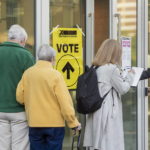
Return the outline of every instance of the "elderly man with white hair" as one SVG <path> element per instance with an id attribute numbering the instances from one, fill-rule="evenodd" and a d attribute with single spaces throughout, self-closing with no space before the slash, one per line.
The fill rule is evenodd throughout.
<path id="1" fill-rule="evenodd" d="M 63 78 L 61 74 L 57 70 L 53 69 L 53 66 L 55 58 L 55 50 L 51 47 L 47 45 L 42 45 L 38 53 L 39 59 L 36 64 L 25 71 L 21 80 L 18 85 L 17 90 L 17 98 L 18 102 L 25 105 L 28 123 L 29 125 L 29 137 L 31 146 L 31 150 L 62 150 L 62 144 L 64 136 L 65 130 L 64 132 L 65 122 L 66 121 L 69 127 L 73 129 L 78 130 L 80 126 L 80 124 L 76 118 L 71 97 L 69 93 Z"/>
<path id="2" fill-rule="evenodd" d="M 26 40 L 27 40 L 27 34 L 25 30 L 21 26 L 17 25 L 12 25 L 9 30 L 8 33 L 8 41 L 1 44 L 0 45 L 0 150 L 29 150 L 28 126 L 27 124 L 24 106 L 20 105 L 16 100 L 16 91 L 17 85 L 21 78 L 25 70 L 34 64 L 34 60 L 33 57 L 28 50 L 24 48 Z"/>

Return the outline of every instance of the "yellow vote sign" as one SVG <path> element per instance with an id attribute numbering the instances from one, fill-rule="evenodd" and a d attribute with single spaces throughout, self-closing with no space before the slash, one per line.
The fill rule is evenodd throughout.
<path id="1" fill-rule="evenodd" d="M 81 29 L 75 28 L 58 28 L 54 30 L 53 35 L 53 48 L 57 51 L 56 56 L 56 62 L 55 67 L 63 76 L 67 85 L 68 89 L 76 89 L 77 82 L 78 76 L 82 74 L 83 72 L 83 57 L 82 38 L 82 33 Z"/>

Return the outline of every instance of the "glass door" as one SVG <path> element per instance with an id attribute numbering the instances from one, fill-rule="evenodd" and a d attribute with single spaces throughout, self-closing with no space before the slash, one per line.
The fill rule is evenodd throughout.
<path id="1" fill-rule="evenodd" d="M 137 25 L 136 27 L 137 21 L 136 17 L 137 19 L 136 9 L 137 9 L 136 5 L 137 1 L 135 0 L 117 0 L 117 11 L 120 15 L 120 29 L 121 37 L 130 37 L 131 39 L 131 65 L 133 66 L 137 66 L 137 42 L 136 44 L 137 35 L 136 30 L 137 32 Z M 131 89 L 127 94 L 122 97 L 123 107 L 123 121 L 124 127 L 125 145 L 125 149 L 128 150 L 137 150 L 137 88 L 131 88 Z"/>
<path id="2" fill-rule="evenodd" d="M 121 37 L 127 37 L 131 38 L 131 65 L 133 66 L 137 66 L 137 0 L 117 0 L 112 3 L 111 4 L 111 12 L 113 12 L 111 15 L 112 25 L 110 33 L 111 33 L 110 36 L 119 40 L 120 40 Z M 125 145 L 125 149 L 128 150 L 137 150 L 138 148 L 137 143 L 137 135 L 138 137 L 137 130 L 138 132 L 137 127 L 138 122 L 137 117 L 138 112 L 137 109 L 137 88 L 131 88 L 131 89 L 126 95 L 122 96 L 123 110 L 123 121 L 124 129 Z"/>
<path id="3" fill-rule="evenodd" d="M 52 35 L 51 31 L 56 27 L 65 28 L 81 28 L 84 34 L 85 32 L 85 13 L 86 1 L 84 0 L 49 0 L 50 13 L 49 17 L 50 16 L 49 20 L 50 22 L 50 34 L 51 32 L 50 38 L 50 42 L 52 45 Z M 65 134 L 65 138 L 63 144 L 63 150 L 70 150 L 71 148 L 72 138 L 72 134 L 71 130 L 67 127 L 66 126 Z M 74 101 L 74 107 L 75 105 L 75 91 L 70 91 L 70 93 Z M 85 38 L 83 35 L 83 54 L 85 54 Z M 78 116 L 78 120 L 80 118 L 79 114 Z"/>

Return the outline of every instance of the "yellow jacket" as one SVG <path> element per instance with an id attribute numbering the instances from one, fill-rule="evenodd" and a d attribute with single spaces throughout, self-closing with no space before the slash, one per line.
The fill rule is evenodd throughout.
<path id="1" fill-rule="evenodd" d="M 66 120 L 69 127 L 72 128 L 78 126 L 79 124 L 75 116 L 75 112 L 73 106 L 72 100 L 62 76 L 58 71 L 52 68 L 52 64 L 50 62 L 46 61 L 42 61 L 40 60 L 32 67 L 25 71 L 23 75 L 21 80 L 18 85 L 16 94 L 18 102 L 25 105 L 26 112 L 28 121 L 30 127 L 64 127 L 65 125 L 65 120 Z"/>

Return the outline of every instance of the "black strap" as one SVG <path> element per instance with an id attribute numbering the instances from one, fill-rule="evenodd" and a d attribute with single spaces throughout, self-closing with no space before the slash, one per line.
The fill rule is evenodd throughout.
<path id="1" fill-rule="evenodd" d="M 115 91 L 117 95 L 118 99 L 119 97 L 120 99 L 119 94 L 116 89 L 112 87 L 112 93 L 113 103 L 113 107 L 115 105 L 114 102 L 114 95 L 113 91 Z"/>
<path id="2" fill-rule="evenodd" d="M 101 66 L 98 66 L 92 65 L 91 68 L 93 68 L 97 69 Z"/>
<path id="3" fill-rule="evenodd" d="M 102 97 L 101 98 L 105 99 L 105 98 L 108 94 L 113 88 L 113 87 Z M 103 82 L 99 82 L 97 83 L 101 83 Z"/>
<path id="4" fill-rule="evenodd" d="M 103 97 L 104 100 L 105 98 L 112 89 L 112 87 Z"/>
<path id="5" fill-rule="evenodd" d="M 99 67 L 100 66 L 95 66 L 95 69 L 98 69 Z"/>
<path id="6" fill-rule="evenodd" d="M 112 93 L 113 103 L 113 107 L 114 105 L 114 92 L 113 94 L 114 88 L 112 88 Z"/>

